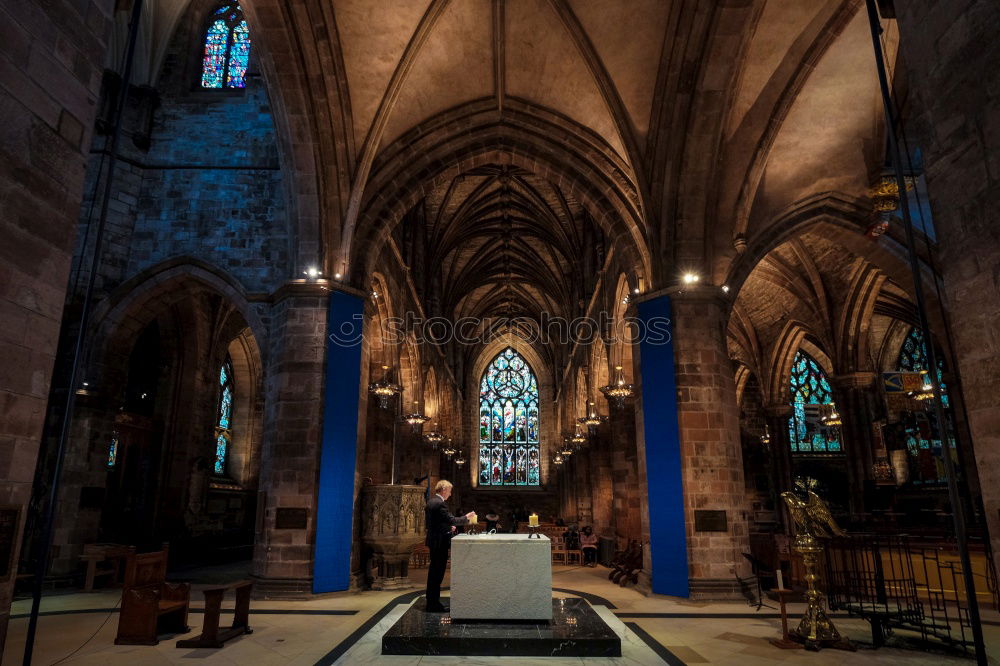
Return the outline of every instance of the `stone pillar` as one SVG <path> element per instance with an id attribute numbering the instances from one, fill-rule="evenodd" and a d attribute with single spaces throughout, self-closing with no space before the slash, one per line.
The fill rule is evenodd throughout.
<path id="1" fill-rule="evenodd" d="M 687 526 L 690 587 L 690 598 L 739 598 L 741 594 L 735 577 L 748 578 L 751 574 L 742 553 L 748 552 L 749 546 L 738 410 L 733 368 L 727 349 L 725 333 L 727 317 L 724 303 L 716 295 L 716 288 L 682 289 L 670 295 L 674 320 L 673 333 L 686 522 Z M 725 531 L 700 531 L 695 528 L 700 513 L 722 511 L 725 517 Z M 656 470 L 647 470 L 653 477 L 649 482 L 655 482 Z"/>
<path id="2" fill-rule="evenodd" d="M 254 550 L 253 575 L 257 580 L 255 591 L 261 598 L 302 597 L 311 593 L 312 552 L 316 528 L 317 474 L 321 436 L 328 298 L 326 290 L 315 285 L 293 284 L 279 290 L 272 308 L 265 380 L 266 404 L 260 487 L 262 515 L 257 518 L 259 529 Z M 306 509 L 307 519 L 304 527 L 284 524 L 280 527 L 276 521 L 279 509 Z"/>
<path id="3" fill-rule="evenodd" d="M 829 377 L 833 391 L 835 404 L 842 420 L 841 431 L 842 443 L 847 460 L 850 489 L 850 511 L 855 514 L 864 512 L 864 481 L 872 478 L 873 462 L 871 424 L 872 420 L 871 407 L 871 388 L 876 374 L 870 372 L 856 372 Z"/>
<path id="4" fill-rule="evenodd" d="M 596 437 L 592 438 L 590 454 L 590 479 L 593 513 L 593 527 L 594 533 L 603 536 L 614 536 L 613 500 L 614 492 L 612 484 L 611 455 L 611 443 L 609 434 L 610 424 L 598 426 Z M 620 414 L 614 414 L 611 418 L 619 418 Z"/>
<path id="5" fill-rule="evenodd" d="M 939 252 L 937 265 L 941 268 L 954 354 L 962 384 L 987 522 L 995 556 L 1000 559 L 1000 403 L 996 399 L 997 378 L 1000 365 L 1000 344 L 994 331 L 1000 330 L 1000 281 L 996 268 L 1000 263 L 1000 228 L 995 217 L 1000 203 L 1000 171 L 997 167 L 996 146 L 997 119 L 996 64 L 1000 59 L 1000 41 L 995 39 L 1000 26 L 1000 4 L 992 0 L 957 0 L 945 3 L 932 0 L 896 2 L 902 54 L 905 59 L 913 118 L 907 122 L 911 146 L 920 141 Z M 924 134 L 914 139 L 914 130 Z"/>
<path id="6" fill-rule="evenodd" d="M 765 406 L 768 431 L 770 436 L 770 452 L 772 476 L 771 483 L 774 495 L 775 510 L 786 533 L 790 533 L 791 527 L 786 505 L 781 497 L 781 493 L 792 489 L 792 458 L 790 446 L 788 421 L 793 411 L 792 406 L 786 403 L 778 403 Z"/>
<path id="7" fill-rule="evenodd" d="M 0 570 L 0 654 L 3 650 L 22 534 L 29 505 L 70 267 L 74 231 L 80 208 L 85 169 L 95 115 L 114 1 L 106 0 L 83 2 L 55 0 L 48 2 L 4 2 L 0 8 L 0 23 L 3 27 L 3 66 L 0 75 L 0 106 L 4 129 L 0 163 L 0 190 L 4 195 L 0 213 L 0 311 L 4 323 L 0 330 L 0 357 L 4 358 L 0 379 L 0 525 L 5 532 L 2 560 L 10 563 L 10 570 Z"/>

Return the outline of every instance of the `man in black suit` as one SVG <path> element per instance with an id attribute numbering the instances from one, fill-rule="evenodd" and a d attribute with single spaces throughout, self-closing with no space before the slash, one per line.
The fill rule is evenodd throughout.
<path id="1" fill-rule="evenodd" d="M 440 603 L 440 590 L 448 559 L 452 534 L 456 531 L 456 526 L 468 524 L 473 512 L 461 517 L 455 517 L 449 512 L 445 503 L 452 493 L 452 483 L 441 479 L 435 486 L 435 494 L 431 496 L 427 502 L 425 512 L 427 533 L 426 542 L 430 552 L 430 558 L 426 591 L 426 611 L 431 612 L 445 612 L 449 609 Z"/>

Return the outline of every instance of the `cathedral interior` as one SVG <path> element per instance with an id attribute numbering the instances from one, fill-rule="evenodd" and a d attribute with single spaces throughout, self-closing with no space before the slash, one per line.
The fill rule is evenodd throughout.
<path id="1" fill-rule="evenodd" d="M 1000 4 L 986 0 L 17 0 L 0 5 L 0 650 L 13 664 L 34 640 L 39 660 L 66 609 L 45 611 L 54 598 L 110 611 L 120 592 L 89 602 L 82 588 L 114 589 L 111 547 L 153 553 L 169 543 L 168 578 L 211 583 L 224 574 L 253 581 L 253 608 L 379 608 L 420 576 L 424 498 L 442 478 L 455 484 L 448 504 L 456 515 L 474 510 L 500 532 L 526 532 L 535 521 L 552 538 L 588 525 L 599 538 L 598 576 L 562 586 L 614 599 L 679 663 L 770 658 L 680 641 L 655 603 L 716 604 L 750 614 L 745 599 L 809 587 L 789 497 L 815 493 L 847 535 L 829 539 L 823 579 L 831 612 L 856 641 L 879 643 L 850 582 L 868 571 L 838 569 L 837 556 L 899 547 L 879 561 L 905 563 L 925 620 L 881 619 L 893 634 L 920 634 L 929 661 L 950 660 L 927 643 L 982 660 L 1000 621 L 994 548 L 1000 542 L 1000 223 L 989 221 L 1000 202 Z M 105 663 L 145 663 L 144 652 L 114 652 L 114 620 L 78 654 Z M 314 651 L 328 662 L 356 624 Z M 605 580 L 613 562 L 630 562 L 619 586 Z M 950 608 L 950 630 L 927 609 Z M 877 661 L 893 647 L 856 656 Z M 781 633 L 773 618 L 759 636 Z"/>

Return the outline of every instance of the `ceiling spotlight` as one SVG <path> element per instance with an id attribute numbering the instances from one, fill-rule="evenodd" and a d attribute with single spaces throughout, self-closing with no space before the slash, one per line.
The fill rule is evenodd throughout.
<path id="1" fill-rule="evenodd" d="M 730 290 L 729 286 L 727 285 L 722 285 L 722 287 L 721 288 L 724 293 L 728 293 Z"/>
<path id="2" fill-rule="evenodd" d="M 379 296 L 378 292 L 373 290 L 371 293 L 372 298 L 377 299 Z"/>
<path id="3" fill-rule="evenodd" d="M 633 289 L 633 293 L 635 294 L 639 294 L 640 293 L 640 289 L 637 287 Z"/>
<path id="4" fill-rule="evenodd" d="M 683 282 L 686 284 L 693 284 L 698 282 L 700 278 L 698 274 L 689 272 L 683 275 Z"/>

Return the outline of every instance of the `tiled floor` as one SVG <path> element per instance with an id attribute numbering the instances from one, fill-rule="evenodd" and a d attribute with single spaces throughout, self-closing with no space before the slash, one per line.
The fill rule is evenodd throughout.
<path id="1" fill-rule="evenodd" d="M 535 661 L 517 657 L 486 658 L 446 657 L 421 658 L 381 656 L 378 652 L 380 634 L 404 611 L 408 601 L 386 609 L 402 592 L 339 593 L 305 601 L 253 601 L 250 620 L 255 633 L 233 640 L 222 650 L 176 649 L 173 637 L 154 647 L 114 646 L 118 614 L 112 611 L 120 595 L 114 590 L 49 596 L 43 600 L 34 664 L 49 665 L 59 663 L 100 665 L 184 663 L 196 658 L 200 663 L 265 665 L 331 663 L 339 656 L 338 664 L 531 664 Z M 876 651 L 864 646 L 871 638 L 866 624 L 857 620 L 836 618 L 838 629 L 860 645 L 856 653 L 825 650 L 819 653 L 778 650 L 766 641 L 780 632 L 780 621 L 772 609 L 756 613 L 744 603 L 704 603 L 643 595 L 607 582 L 606 570 L 556 566 L 553 575 L 553 587 L 600 596 L 616 608 L 608 609 L 592 598 L 593 605 L 623 639 L 622 659 L 540 659 L 537 663 L 610 664 L 731 664 L 742 666 L 777 663 L 842 664 L 969 664 L 970 660 L 939 653 L 884 648 Z M 15 603 L 2 664 L 21 663 L 30 601 Z M 986 638 L 992 661 L 1000 662 L 1000 615 L 986 609 Z M 665 663 L 646 642 L 653 641 L 670 652 Z M 359 631 L 380 612 L 388 612 L 373 629 Z M 195 633 L 199 630 L 203 615 L 194 612 L 189 619 Z M 325 611 L 357 611 L 352 615 L 332 614 Z M 793 617 L 802 610 L 800 605 L 789 607 Z M 669 614 L 673 617 L 648 617 L 635 614 Z M 358 631 L 360 635 L 348 645 L 344 641 Z M 417 585 L 424 571 L 413 572 Z"/>

